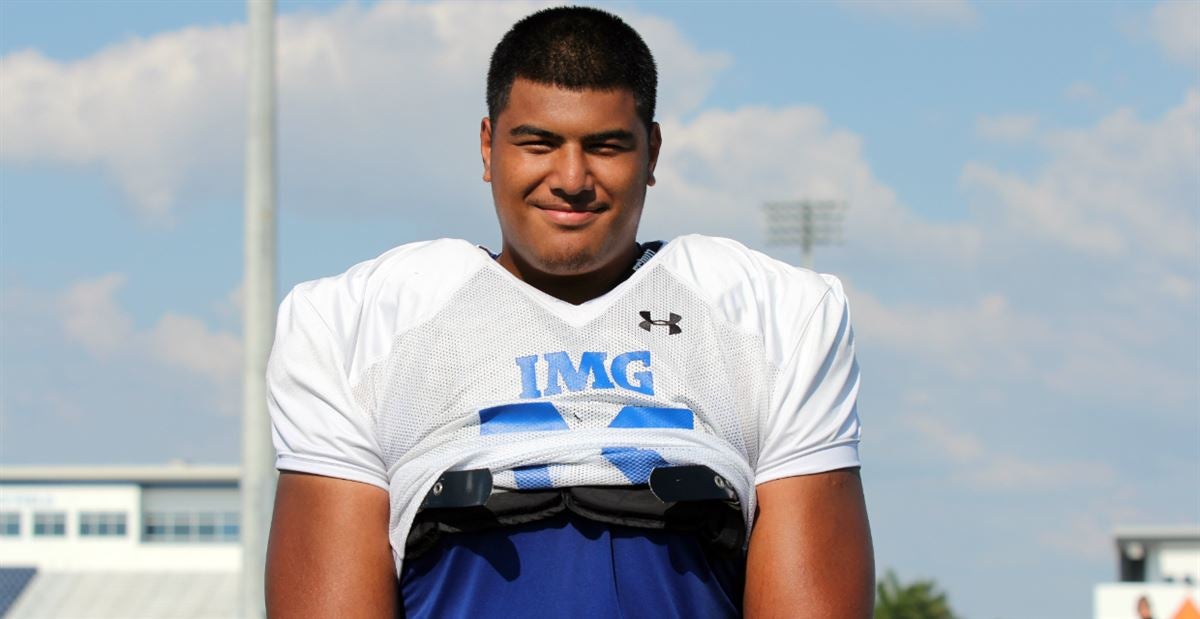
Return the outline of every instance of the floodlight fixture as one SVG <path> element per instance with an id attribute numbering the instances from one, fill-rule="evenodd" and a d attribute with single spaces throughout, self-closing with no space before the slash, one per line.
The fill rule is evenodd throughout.
<path id="1" fill-rule="evenodd" d="M 838 200 L 798 200 L 769 202 L 764 205 L 767 218 L 767 240 L 769 245 L 800 247 L 802 255 L 802 263 L 805 268 L 813 268 L 812 252 L 814 247 L 820 245 L 837 244 L 844 241 L 843 230 L 844 215 L 847 208 L 847 202 Z"/>

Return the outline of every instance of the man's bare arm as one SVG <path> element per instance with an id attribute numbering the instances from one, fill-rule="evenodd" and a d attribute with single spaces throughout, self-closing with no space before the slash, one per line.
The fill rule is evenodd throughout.
<path id="1" fill-rule="evenodd" d="M 764 483 L 757 487 L 758 517 L 750 540 L 744 601 L 745 617 L 753 619 L 776 617 L 807 617 L 869 619 L 873 612 L 874 584 L 874 560 L 868 521 L 858 469 L 844 469 L 823 473 L 786 478 Z"/>
<path id="2" fill-rule="evenodd" d="M 388 538 L 389 499 L 386 491 L 371 485 L 326 477 L 284 471 L 279 477 L 267 557 L 266 592 L 268 616 L 280 619 L 342 617 L 393 619 L 397 611 L 398 597 L 393 560 Z"/>

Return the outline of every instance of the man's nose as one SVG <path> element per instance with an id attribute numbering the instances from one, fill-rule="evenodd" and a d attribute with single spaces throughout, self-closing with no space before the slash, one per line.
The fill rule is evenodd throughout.
<path id="1" fill-rule="evenodd" d="M 562 197 L 571 196 L 578 196 L 589 193 L 593 190 L 593 181 L 588 163 L 588 159 L 582 148 L 571 146 L 566 146 L 559 149 L 555 162 L 555 166 L 550 185 L 551 190 Z"/>

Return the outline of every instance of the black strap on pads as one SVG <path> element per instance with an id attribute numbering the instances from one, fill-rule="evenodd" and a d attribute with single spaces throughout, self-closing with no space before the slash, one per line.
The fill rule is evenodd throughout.
<path id="1" fill-rule="evenodd" d="M 725 479 L 706 466 L 700 465 L 686 465 L 670 467 L 658 467 L 653 470 L 649 478 L 649 487 L 654 496 L 663 502 L 692 501 L 708 500 L 737 501 L 737 494 Z"/>
<path id="2" fill-rule="evenodd" d="M 530 492 L 495 492 L 487 499 L 486 504 L 477 506 L 423 509 L 417 514 L 407 536 L 405 555 L 414 558 L 433 547 L 444 533 L 476 532 L 498 527 L 516 525 L 548 518 L 565 510 L 560 489 L 546 491 Z"/>
<path id="3" fill-rule="evenodd" d="M 740 554 L 745 540 L 745 527 L 735 493 L 725 480 L 703 465 L 657 468 L 651 473 L 649 486 L 585 486 L 533 491 L 492 491 L 492 478 L 489 470 L 448 471 L 439 478 L 425 498 L 407 537 L 406 556 L 416 557 L 434 546 L 444 533 L 471 532 L 526 523 L 548 518 L 567 510 L 591 520 L 625 526 L 685 532 L 696 535 L 720 554 Z"/>
<path id="4" fill-rule="evenodd" d="M 436 509 L 477 507 L 485 505 L 493 489 L 493 479 L 489 469 L 475 469 L 463 471 L 445 471 L 431 488 L 422 503 L 420 509 Z"/>
<path id="5" fill-rule="evenodd" d="M 647 486 L 617 487 L 584 487 L 567 488 L 562 491 L 567 510 L 591 520 L 624 526 L 673 531 L 695 535 L 716 553 L 727 556 L 735 556 L 741 553 L 745 538 L 745 525 L 741 511 L 736 501 L 704 499 L 673 502 L 664 502 L 655 496 Z"/>

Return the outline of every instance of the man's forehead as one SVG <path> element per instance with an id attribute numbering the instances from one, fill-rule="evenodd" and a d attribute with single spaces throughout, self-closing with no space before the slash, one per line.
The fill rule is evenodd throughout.
<path id="1" fill-rule="evenodd" d="M 601 87 L 597 86 L 572 86 L 548 81 L 544 81 L 523 76 L 516 76 L 511 87 L 516 88 L 539 90 L 549 89 L 571 93 L 626 93 L 632 98 L 634 94 L 632 88 L 624 86 Z"/>
<path id="2" fill-rule="evenodd" d="M 604 89 L 592 88 L 572 88 L 538 82 L 518 77 L 510 91 L 507 103 L 498 115 L 497 124 L 511 128 L 520 125 L 542 126 L 546 124 L 573 126 L 577 125 L 592 133 L 603 124 L 602 130 L 621 129 L 632 131 L 641 125 L 633 92 L 625 88 Z"/>

